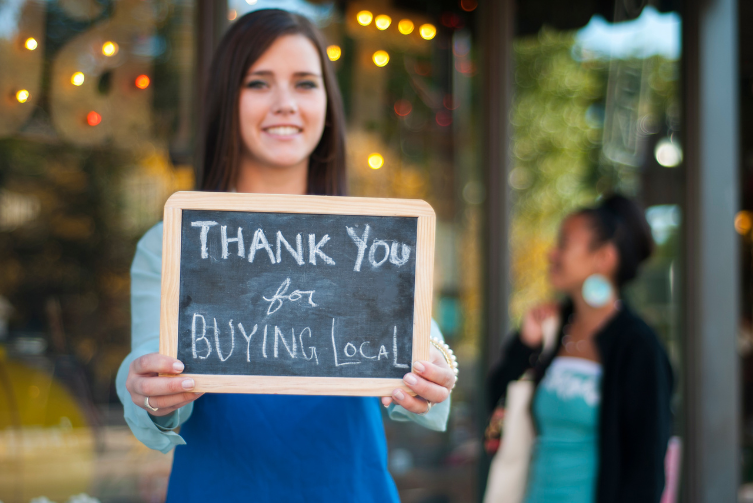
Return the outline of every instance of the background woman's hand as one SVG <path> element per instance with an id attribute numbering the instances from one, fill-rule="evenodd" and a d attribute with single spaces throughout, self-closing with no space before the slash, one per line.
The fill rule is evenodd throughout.
<path id="1" fill-rule="evenodd" d="M 425 413 L 429 407 L 427 401 L 433 404 L 441 403 L 449 397 L 456 381 L 456 376 L 440 351 L 430 345 L 430 362 L 418 361 L 413 364 L 413 371 L 405 375 L 403 379 L 404 383 L 418 395 L 414 397 L 398 389 L 394 390 L 391 397 L 383 397 L 382 402 L 385 407 L 390 405 L 393 401 L 411 412 L 419 414 Z"/>
<path id="2" fill-rule="evenodd" d="M 538 306 L 528 311 L 525 315 L 523 319 L 520 335 L 521 341 L 528 346 L 532 348 L 537 348 L 542 344 L 544 329 L 544 322 L 549 319 L 558 317 L 559 313 L 557 304 L 551 303 Z"/>
<path id="3" fill-rule="evenodd" d="M 195 385 L 193 378 L 184 379 L 172 377 L 160 377 L 159 374 L 180 374 L 185 367 L 179 360 L 156 353 L 150 353 L 135 359 L 130 365 L 126 383 L 126 387 L 129 392 L 134 403 L 154 416 L 163 416 L 167 415 L 200 397 L 204 393 L 191 393 Z M 145 405 L 145 399 L 148 395 L 149 405 L 160 410 L 156 412 L 147 409 Z"/>

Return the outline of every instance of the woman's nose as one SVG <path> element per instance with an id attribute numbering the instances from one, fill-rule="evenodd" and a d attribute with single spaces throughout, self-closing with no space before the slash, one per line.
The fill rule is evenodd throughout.
<path id="1" fill-rule="evenodd" d="M 290 92 L 284 89 L 278 89 L 275 94 L 275 98 L 273 106 L 273 113 L 282 115 L 293 114 L 297 112 L 297 104 L 294 98 Z"/>

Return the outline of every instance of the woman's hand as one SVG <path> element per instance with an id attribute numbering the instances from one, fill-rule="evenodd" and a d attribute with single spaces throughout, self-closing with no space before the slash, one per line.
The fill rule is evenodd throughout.
<path id="1" fill-rule="evenodd" d="M 556 320 L 559 314 L 558 308 L 557 304 L 551 303 L 538 306 L 528 311 L 525 315 L 523 319 L 520 335 L 521 341 L 528 346 L 532 348 L 538 348 L 542 343 L 545 326 L 545 322 L 550 319 Z"/>
<path id="2" fill-rule="evenodd" d="M 456 377 L 441 352 L 432 345 L 430 349 L 431 362 L 418 361 L 413 364 L 413 372 L 406 374 L 403 379 L 405 384 L 418 395 L 414 397 L 398 389 L 393 390 L 392 397 L 382 397 L 382 404 L 387 408 L 393 401 L 400 405 L 410 412 L 421 414 L 427 412 L 429 408 L 428 402 L 435 404 L 445 401 L 450 395 L 456 381 Z"/>
<path id="3" fill-rule="evenodd" d="M 190 392 L 194 387 L 194 380 L 171 377 L 161 377 L 157 374 L 180 374 L 185 367 L 179 360 L 156 353 L 150 353 L 137 358 L 131 363 L 126 383 L 126 387 L 129 392 L 134 403 L 148 412 L 151 416 L 163 416 L 167 415 L 200 397 L 204 393 L 194 393 Z M 145 404 L 145 397 L 149 397 L 149 406 L 159 409 L 156 413 L 148 409 Z"/>

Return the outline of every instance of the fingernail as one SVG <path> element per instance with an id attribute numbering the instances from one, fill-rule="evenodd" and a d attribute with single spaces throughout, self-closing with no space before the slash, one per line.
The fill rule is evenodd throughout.
<path id="1" fill-rule="evenodd" d="M 187 379 L 182 382 L 182 387 L 185 389 L 193 389 L 195 384 L 193 379 Z"/>
<path id="2" fill-rule="evenodd" d="M 409 373 L 404 376 L 404 381 L 410 385 L 413 385 L 417 383 L 417 379 L 413 374 Z"/>
<path id="3" fill-rule="evenodd" d="M 414 370 L 420 373 L 424 371 L 425 369 L 424 365 L 420 362 L 416 361 L 418 362 L 414 362 L 413 366 Z"/>
<path id="4" fill-rule="evenodd" d="M 184 369 L 184 365 L 182 362 L 178 361 L 177 361 L 173 363 L 173 368 L 175 372 L 179 373 L 183 371 Z"/>
<path id="5" fill-rule="evenodd" d="M 397 399 L 398 400 L 402 400 L 404 399 L 404 395 L 402 391 L 398 389 L 393 392 L 393 397 Z"/>

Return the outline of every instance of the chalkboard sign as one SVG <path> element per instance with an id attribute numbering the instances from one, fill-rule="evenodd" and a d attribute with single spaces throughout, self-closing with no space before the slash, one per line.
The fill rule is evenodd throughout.
<path id="1" fill-rule="evenodd" d="M 428 359 L 431 304 L 435 214 L 424 201 L 337 197 L 195 192 L 177 192 L 165 204 L 160 347 L 160 353 L 176 357 L 186 365 L 183 375 L 195 378 L 195 391 L 263 393 L 389 396 L 396 387 L 409 392 L 401 380 L 414 361 Z"/>

